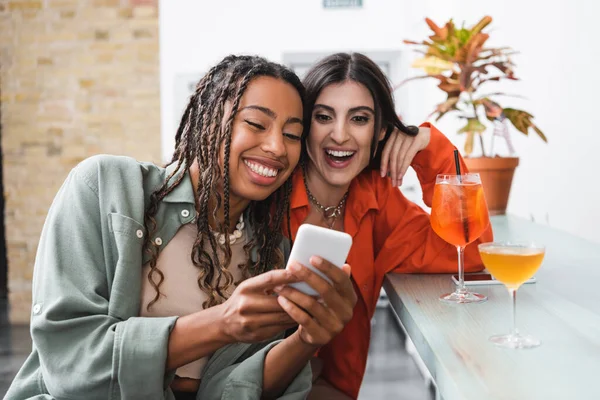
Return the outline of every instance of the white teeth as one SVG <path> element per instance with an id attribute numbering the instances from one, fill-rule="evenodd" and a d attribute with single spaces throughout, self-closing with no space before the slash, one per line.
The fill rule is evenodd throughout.
<path id="1" fill-rule="evenodd" d="M 352 151 L 343 151 L 331 150 L 327 149 L 326 152 L 330 155 L 332 155 L 336 157 L 344 157 L 351 156 L 356 152 Z"/>
<path id="2" fill-rule="evenodd" d="M 262 176 L 267 177 L 276 177 L 279 171 L 276 169 L 271 168 L 257 163 L 251 162 L 247 160 L 244 160 L 244 163 L 254 172 Z"/>

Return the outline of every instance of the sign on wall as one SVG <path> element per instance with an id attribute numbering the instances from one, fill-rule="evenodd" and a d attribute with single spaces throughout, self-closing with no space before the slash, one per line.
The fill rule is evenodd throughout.
<path id="1" fill-rule="evenodd" d="M 323 7 L 326 8 L 358 8 L 362 7 L 362 0 L 323 0 Z"/>

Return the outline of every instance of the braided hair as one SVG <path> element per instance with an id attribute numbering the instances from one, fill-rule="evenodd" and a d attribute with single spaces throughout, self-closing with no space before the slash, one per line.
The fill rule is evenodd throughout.
<path id="1" fill-rule="evenodd" d="M 160 297 L 160 286 L 164 280 L 164 274 L 157 268 L 158 248 L 151 240 L 157 228 L 155 218 L 159 204 L 183 179 L 186 174 L 180 174 L 174 182 L 169 183 L 178 170 L 187 170 L 196 160 L 200 171 L 196 193 L 197 235 L 191 254 L 191 260 L 199 271 L 197 282 L 199 287 L 208 297 L 202 307 L 207 308 L 223 302 L 227 297 L 228 289 L 234 284 L 232 275 L 228 270 L 232 255 L 229 241 L 220 244 L 210 232 L 209 219 L 216 221 L 216 232 L 229 238 L 229 164 L 232 127 L 242 97 L 250 81 L 261 76 L 268 76 L 283 80 L 294 87 L 304 102 L 304 87 L 295 73 L 283 66 L 256 56 L 238 56 L 230 55 L 208 71 L 198 83 L 185 109 L 175 136 L 175 150 L 170 164 L 177 163 L 177 167 L 160 188 L 151 194 L 149 204 L 145 213 L 144 224 L 148 234 L 145 239 L 144 250 L 150 253 L 150 268 L 147 278 L 156 291 L 154 299 L 147 305 L 149 309 Z M 289 227 L 289 205 L 292 186 L 290 177 L 286 182 L 266 199 L 261 201 L 253 201 L 249 204 L 247 221 L 254 230 L 253 238 L 244 246 L 247 262 L 241 265 L 242 279 L 262 273 L 271 268 L 282 268 L 283 256 L 278 247 L 284 215 L 288 217 Z M 218 162 L 221 146 L 224 150 L 223 172 Z M 231 111 L 227 117 L 225 111 L 225 102 L 231 102 Z M 217 213 L 223 207 L 224 221 L 218 220 Z M 255 257 L 251 257 L 252 249 L 257 249 Z M 218 191 L 222 179 L 223 192 Z M 219 253 L 223 255 L 223 261 L 219 257 Z"/>

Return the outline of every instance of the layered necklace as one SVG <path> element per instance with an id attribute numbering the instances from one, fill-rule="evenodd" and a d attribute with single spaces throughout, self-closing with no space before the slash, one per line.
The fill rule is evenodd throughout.
<path id="1" fill-rule="evenodd" d="M 333 229 L 334 225 L 337 220 L 342 214 L 343 209 L 350 191 L 346 191 L 346 192 L 340 201 L 336 206 L 323 206 L 315 197 L 310 191 L 307 183 L 306 174 L 306 168 L 304 168 L 303 179 L 307 194 L 310 201 L 315 205 L 330 229 Z"/>

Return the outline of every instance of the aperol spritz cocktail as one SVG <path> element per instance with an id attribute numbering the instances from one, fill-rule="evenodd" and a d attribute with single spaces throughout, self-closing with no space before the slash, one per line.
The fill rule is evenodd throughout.
<path id="1" fill-rule="evenodd" d="M 516 292 L 520 286 L 534 275 L 541 265 L 545 254 L 544 246 L 532 243 L 512 242 L 481 243 L 478 247 L 484 265 L 494 277 L 506 286 L 512 298 L 513 308 L 513 330 L 508 334 L 491 336 L 490 340 L 498 346 L 517 349 L 538 347 L 541 341 L 529 335 L 521 335 L 516 326 Z"/>
<path id="2" fill-rule="evenodd" d="M 478 239 L 488 227 L 489 223 L 488 210 L 479 174 L 471 173 L 461 175 L 438 175 L 434 189 L 431 216 L 432 229 L 444 240 L 457 247 L 459 284 L 455 292 L 440 296 L 440 300 L 452 303 L 469 303 L 485 301 L 486 297 L 480 294 L 471 292 L 466 289 L 464 283 L 464 248 L 469 244 Z"/>

